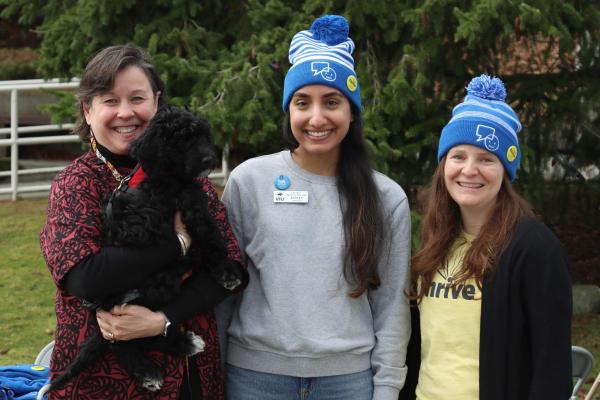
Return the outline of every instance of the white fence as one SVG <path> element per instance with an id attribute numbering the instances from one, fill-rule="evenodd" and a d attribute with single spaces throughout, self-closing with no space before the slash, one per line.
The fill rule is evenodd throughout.
<path id="1" fill-rule="evenodd" d="M 58 125 L 19 126 L 18 98 L 19 92 L 49 89 L 72 90 L 77 88 L 80 80 L 74 79 L 70 82 L 61 82 L 57 79 L 48 80 L 34 79 L 36 80 L 0 81 L 0 92 L 10 92 L 10 128 L 0 128 L 0 147 L 10 147 L 10 170 L 0 172 L 0 178 L 10 176 L 10 187 L 0 187 L 0 196 L 10 194 L 12 200 L 16 200 L 21 193 L 46 192 L 50 189 L 51 181 L 34 184 L 19 184 L 19 177 L 25 175 L 55 173 L 63 169 L 65 165 L 50 167 L 19 169 L 19 146 L 42 144 L 79 142 L 78 136 L 69 134 L 63 135 L 18 137 L 20 133 L 42 133 L 68 130 L 73 128 L 73 123 Z M 221 169 L 213 172 L 209 177 L 214 180 L 219 180 L 223 185 L 228 177 L 228 150 L 226 146 L 223 152 Z"/>

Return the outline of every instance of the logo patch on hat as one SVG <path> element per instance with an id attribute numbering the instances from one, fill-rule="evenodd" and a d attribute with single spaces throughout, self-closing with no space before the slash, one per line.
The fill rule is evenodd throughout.
<path id="1" fill-rule="evenodd" d="M 509 162 L 513 162 L 517 157 L 518 153 L 518 150 L 516 146 L 515 145 L 511 145 L 508 149 L 507 152 L 506 157 Z"/>
<path id="2" fill-rule="evenodd" d="M 479 124 L 476 129 L 477 142 L 483 141 L 486 148 L 488 150 L 491 152 L 495 152 L 499 147 L 499 140 L 495 133 L 495 128 Z"/>
<path id="3" fill-rule="evenodd" d="M 357 89 L 358 85 L 358 83 L 356 77 L 353 75 L 349 75 L 346 83 L 348 88 L 351 92 L 353 92 Z"/>
<path id="4" fill-rule="evenodd" d="M 314 72 L 314 76 L 321 75 L 322 78 L 328 81 L 336 81 L 336 73 L 334 69 L 330 67 L 329 62 L 311 62 L 311 70 Z"/>

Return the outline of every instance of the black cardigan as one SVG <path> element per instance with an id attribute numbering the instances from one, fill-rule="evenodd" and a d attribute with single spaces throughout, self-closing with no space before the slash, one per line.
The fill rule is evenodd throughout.
<path id="1" fill-rule="evenodd" d="M 572 389 L 571 360 L 571 330 L 572 300 L 568 258 L 554 234 L 544 224 L 526 217 L 518 226 L 513 237 L 501 256 L 495 273 L 483 281 L 480 338 L 480 400 L 514 400 L 529 399 L 534 400 L 569 399 Z M 412 321 L 413 329 L 407 355 L 408 375 L 399 399 L 414 399 L 419 370 L 420 356 L 420 335 L 418 310 L 413 307 Z"/>

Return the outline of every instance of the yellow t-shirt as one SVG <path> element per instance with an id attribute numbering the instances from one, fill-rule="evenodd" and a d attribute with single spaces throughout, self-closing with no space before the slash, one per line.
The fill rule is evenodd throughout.
<path id="1" fill-rule="evenodd" d="M 418 400 L 462 400 L 479 399 L 479 356 L 481 301 L 481 293 L 473 278 L 454 287 L 450 286 L 453 274 L 459 270 L 466 252 L 475 237 L 466 234 L 454 243 L 448 258 L 448 265 L 440 268 L 436 274 L 428 292 L 419 305 L 421 329 L 421 363 L 416 394 Z"/>

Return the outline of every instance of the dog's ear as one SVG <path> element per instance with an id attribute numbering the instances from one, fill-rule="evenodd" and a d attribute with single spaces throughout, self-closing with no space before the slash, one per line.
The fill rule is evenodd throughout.
<path id="1" fill-rule="evenodd" d="M 185 153 L 185 172 L 187 176 L 204 176 L 217 167 L 218 162 L 209 124 L 206 119 L 193 115 L 189 128 L 189 148 Z"/>
<path id="2" fill-rule="evenodd" d="M 175 107 L 168 105 L 162 105 L 150 122 L 146 130 L 141 136 L 131 143 L 129 151 L 130 156 L 140 163 L 146 173 L 151 174 L 156 163 L 156 159 L 160 157 L 162 149 L 167 145 L 171 133 L 168 128 Z"/>

